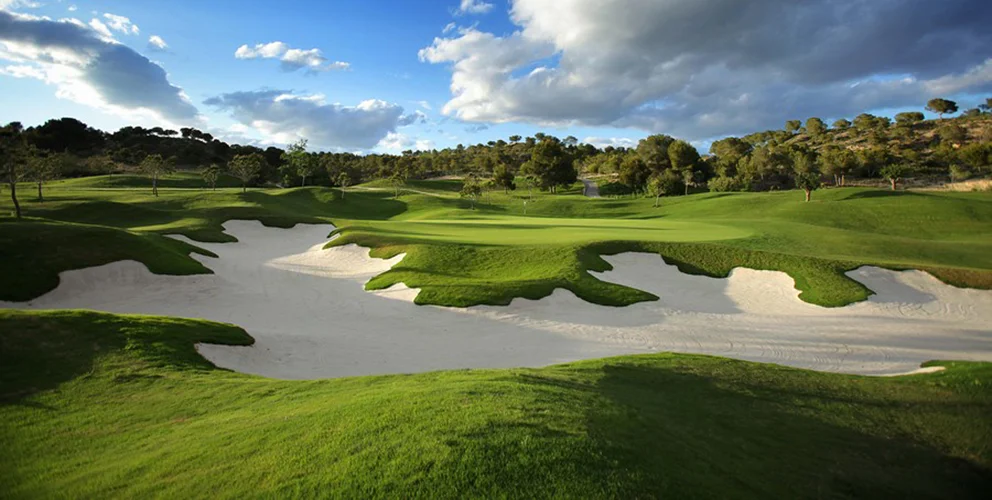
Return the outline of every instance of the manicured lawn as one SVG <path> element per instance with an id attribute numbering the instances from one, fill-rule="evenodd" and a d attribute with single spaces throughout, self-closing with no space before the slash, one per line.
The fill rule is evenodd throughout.
<path id="1" fill-rule="evenodd" d="M 874 378 L 828 374 L 701 356 L 663 354 L 616 358 L 536 369 L 478 370 L 301 382 L 266 379 L 215 369 L 195 353 L 194 342 L 245 344 L 252 340 L 237 327 L 191 320 L 72 311 L 44 312 L 0 311 L 0 495 L 6 498 L 71 497 L 282 497 L 291 496 L 384 497 L 793 498 L 805 497 L 914 498 L 982 498 L 992 487 L 992 364 L 943 362 L 946 372 L 899 378 Z"/>
<path id="2" fill-rule="evenodd" d="M 992 288 L 992 194 L 901 192 L 854 188 L 817 191 L 812 203 L 803 203 L 800 192 L 742 193 L 709 193 L 663 199 L 661 208 L 645 198 L 586 199 L 578 188 L 556 195 L 520 191 L 507 194 L 496 192 L 483 196 L 475 210 L 457 195 L 458 181 L 413 181 L 398 197 L 381 183 L 359 186 L 344 193 L 323 187 L 263 190 L 162 188 L 160 198 L 151 197 L 149 188 L 105 188 L 109 185 L 137 185 L 148 180 L 129 175 L 61 181 L 49 186 L 45 204 L 25 198 L 26 213 L 38 220 L 0 224 L 5 267 L 28 259 L 34 264 L 28 286 L 12 282 L 11 273 L 0 273 L 0 299 L 23 300 L 52 288 L 59 272 L 127 257 L 151 264 L 156 258 L 137 247 L 135 235 L 180 233 L 200 241 L 232 241 L 221 226 L 230 219 L 254 219 L 271 226 L 289 227 L 296 223 L 335 223 L 343 236 L 331 244 L 355 243 L 374 248 L 373 255 L 384 257 L 406 252 L 403 263 L 369 283 L 370 288 L 386 287 L 399 282 L 422 289 L 418 303 L 460 306 L 509 303 L 515 297 L 539 298 L 563 287 L 592 302 L 620 306 L 654 298 L 651 294 L 600 281 L 587 271 L 610 269 L 599 255 L 629 251 L 655 252 L 687 272 L 723 277 L 735 266 L 785 271 L 794 278 L 804 300 L 826 306 L 838 306 L 864 299 L 872 292 L 843 274 L 866 263 L 895 269 L 918 268 L 958 286 Z M 67 238 L 56 232 L 12 231 L 17 225 L 42 223 L 46 220 L 61 221 L 76 232 L 127 230 L 115 238 Z M 186 274 L 200 265 L 181 255 L 192 249 L 176 246 L 154 271 Z M 183 173 L 173 180 L 178 187 L 200 182 Z M 9 211 L 9 201 L 1 201 L 0 212 Z M 86 244 L 78 253 L 63 251 Z"/>

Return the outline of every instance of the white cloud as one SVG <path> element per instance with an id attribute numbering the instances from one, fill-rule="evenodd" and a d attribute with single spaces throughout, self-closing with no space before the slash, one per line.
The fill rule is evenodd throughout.
<path id="1" fill-rule="evenodd" d="M 443 28 L 442 33 L 443 34 L 447 34 L 455 30 L 457 27 L 456 23 L 452 22 L 450 22 Z"/>
<path id="2" fill-rule="evenodd" d="M 401 116 L 398 122 L 397 121 L 397 125 L 401 127 L 416 124 L 425 124 L 427 121 L 427 117 L 421 110 L 416 110 L 411 113 L 406 115 Z"/>
<path id="3" fill-rule="evenodd" d="M 264 44 L 256 44 L 253 49 L 247 45 L 243 45 L 236 50 L 235 57 L 239 59 L 270 58 L 277 58 L 283 55 L 289 50 L 289 46 L 282 42 L 277 41 Z"/>
<path id="4" fill-rule="evenodd" d="M 426 110 L 430 111 L 433 109 L 431 104 L 428 101 L 422 100 L 418 101 L 416 101 L 416 105 L 417 104 L 422 108 Z"/>
<path id="5" fill-rule="evenodd" d="M 429 151 L 435 149 L 435 145 L 433 141 L 429 140 L 412 138 L 404 134 L 400 133 L 391 132 L 377 144 L 377 149 L 389 152 L 396 153 L 409 150 L 420 151 Z"/>
<path id="6" fill-rule="evenodd" d="M 587 137 L 581 142 L 595 146 L 601 149 L 611 146 L 615 148 L 623 147 L 626 148 L 632 148 L 637 146 L 638 141 L 630 138 L 614 138 L 592 137 Z"/>
<path id="7" fill-rule="evenodd" d="M 331 62 L 323 56 L 321 50 L 315 48 L 306 50 L 292 48 L 286 43 L 278 41 L 262 44 L 257 44 L 253 47 L 242 45 L 236 51 L 234 56 L 238 59 L 279 59 L 285 71 L 294 71 L 305 68 L 309 71 L 347 70 L 351 65 L 347 62 L 335 61 Z"/>
<path id="8" fill-rule="evenodd" d="M 157 35 L 151 35 L 148 40 L 148 45 L 150 49 L 159 51 L 163 51 L 167 50 L 169 46 L 164 40 L 164 39 Z"/>
<path id="9" fill-rule="evenodd" d="M 110 39 L 114 39 L 113 35 L 108 26 L 98 19 L 95 18 L 90 20 L 89 26 L 105 38 Z"/>
<path id="10" fill-rule="evenodd" d="M 262 90 L 258 91 L 228 93 L 208 99 L 205 104 L 230 113 L 234 120 L 257 131 L 271 142 L 287 144 L 302 138 L 308 139 L 315 147 L 342 149 L 371 149 L 398 127 L 404 111 L 401 106 L 379 100 L 366 100 L 355 106 L 347 106 L 337 103 L 327 103 L 322 95 L 300 95 L 281 90 Z"/>
<path id="11" fill-rule="evenodd" d="M 457 10 L 455 11 L 456 15 L 479 14 L 484 14 L 489 12 L 493 9 L 493 4 L 485 2 L 481 0 L 461 0 L 460 4 Z"/>
<path id="12" fill-rule="evenodd" d="M 78 10 L 77 6 L 75 5 L 70 5 L 67 10 L 70 12 L 74 12 Z"/>
<path id="13" fill-rule="evenodd" d="M 627 126 L 695 139 L 781 126 L 786 118 L 837 117 L 876 107 L 921 105 L 935 89 L 974 93 L 992 91 L 992 69 L 985 66 L 992 43 L 992 30 L 988 30 L 989 11 L 982 0 L 935 2 L 928 0 L 808 0 L 772 0 L 742 4 L 737 0 L 680 1 L 662 0 L 512 0 L 510 18 L 519 30 L 501 36 L 470 27 L 437 39 L 418 53 L 423 62 L 451 65 L 451 98 L 442 109 L 444 115 L 472 122 L 525 122 L 547 125 Z M 886 75 L 909 75 L 895 80 L 886 79 Z"/>
<path id="14" fill-rule="evenodd" d="M 0 10 L 0 59 L 14 63 L 3 68 L 3 73 L 10 76 L 38 79 L 56 88 L 56 96 L 128 118 L 148 118 L 165 125 L 198 123 L 201 119 L 197 110 L 189 101 L 182 89 L 171 84 L 164 69 L 133 50 L 108 38 L 106 34 L 75 19 L 57 21 L 8 12 Z"/>
<path id="15" fill-rule="evenodd" d="M 41 3 L 28 0 L 0 0 L 0 9 L 9 10 L 20 8 L 32 8 L 30 9 L 41 7 L 42 5 Z"/>
<path id="16" fill-rule="evenodd" d="M 129 18 L 109 13 L 106 13 L 102 16 L 107 20 L 107 24 L 110 29 L 129 35 L 136 35 L 140 33 L 138 26 L 132 23 Z"/>

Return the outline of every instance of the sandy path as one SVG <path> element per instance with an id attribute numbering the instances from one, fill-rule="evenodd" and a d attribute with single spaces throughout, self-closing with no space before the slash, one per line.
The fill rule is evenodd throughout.
<path id="1" fill-rule="evenodd" d="M 584 185 L 584 195 L 588 197 L 595 198 L 599 198 L 600 196 L 599 192 L 598 185 L 593 181 L 582 179 L 581 181 Z"/>
<path id="2" fill-rule="evenodd" d="M 516 300 L 508 307 L 481 306 L 464 309 L 415 306 L 416 291 L 399 285 L 383 292 L 364 292 L 363 283 L 403 259 L 369 259 L 367 249 L 354 246 L 321 249 L 332 226 L 300 225 L 291 230 L 265 228 L 256 222 L 230 221 L 224 227 L 241 241 L 227 244 L 198 244 L 220 255 L 219 259 L 199 257 L 216 275 L 178 277 L 153 275 L 140 263 L 128 261 L 63 273 L 59 288 L 29 303 L 0 303 L 0 307 L 75 308 L 213 319 L 242 325 L 257 341 L 252 347 L 200 345 L 200 352 L 217 365 L 248 373 L 293 379 L 410 372 L 459 368 L 537 366 L 612 355 L 667 351 L 701 353 L 829 371 L 880 375 L 911 372 L 928 359 L 992 360 L 992 292 L 951 288 L 922 272 L 893 272 L 869 267 L 849 274 L 879 293 L 870 300 L 843 308 L 827 309 L 801 302 L 790 278 L 784 273 L 736 269 L 727 280 L 685 275 L 653 254 L 626 254 L 607 258 L 616 268 L 599 277 L 655 293 L 661 300 L 618 309 L 590 304 L 561 289 L 541 301 Z"/>

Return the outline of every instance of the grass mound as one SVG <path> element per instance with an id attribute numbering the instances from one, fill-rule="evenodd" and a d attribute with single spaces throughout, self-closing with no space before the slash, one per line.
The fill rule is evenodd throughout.
<path id="1" fill-rule="evenodd" d="M 264 379 L 211 368 L 193 349 L 194 341 L 246 345 L 252 340 L 237 327 L 199 321 L 73 311 L 32 312 L 0 311 L 0 481 L 0 497 L 95 497 L 190 496 L 489 497 L 775 497 L 982 497 L 992 486 L 992 364 L 944 363 L 945 372 L 900 378 L 872 378 L 819 373 L 712 357 L 664 354 L 615 358 L 536 369 L 460 371 L 303 382 Z"/>
<path id="2" fill-rule="evenodd" d="M 144 263 L 152 272 L 160 274 L 182 275 L 212 273 L 210 270 L 188 255 L 193 252 L 213 256 L 210 252 L 188 244 L 152 233 L 139 233 L 107 227 L 32 219 L 20 221 L 0 218 L 0 301 L 28 301 L 58 287 L 59 272 L 102 265 L 121 260 L 134 260 Z"/>

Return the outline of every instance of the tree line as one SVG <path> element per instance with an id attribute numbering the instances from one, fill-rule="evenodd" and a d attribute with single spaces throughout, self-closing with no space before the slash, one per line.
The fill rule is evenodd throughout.
<path id="1" fill-rule="evenodd" d="M 690 143 L 662 134 L 645 137 L 635 148 L 613 147 L 598 148 L 569 136 L 563 139 L 541 133 L 525 138 L 518 135 L 481 144 L 426 151 L 405 151 L 400 154 L 357 154 L 308 151 L 305 139 L 285 148 L 229 144 L 194 128 L 175 130 L 127 126 L 108 134 L 73 118 L 54 119 L 29 129 L 14 121 L 0 129 L 0 159 L 17 213 L 16 183 L 29 181 L 36 184 L 39 200 L 43 200 L 43 184 L 56 178 L 138 171 L 149 177 L 153 195 L 157 195 L 159 178 L 177 169 L 198 169 L 212 188 L 225 173 L 240 179 L 243 189 L 252 186 L 349 186 L 378 178 L 398 187 L 408 180 L 447 175 L 467 176 L 465 196 L 475 199 L 483 189 L 514 190 L 518 184 L 551 192 L 575 183 L 580 172 L 607 175 L 613 180 L 600 187 L 604 195 L 631 194 L 655 197 L 689 194 L 690 190 L 736 191 L 802 188 L 808 195 L 826 181 L 842 186 L 849 177 L 888 179 L 893 190 L 901 179 L 916 175 L 947 175 L 953 180 L 989 175 L 992 161 L 992 128 L 988 119 L 992 109 L 992 99 L 952 120 L 943 116 L 959 112 L 956 102 L 940 98 L 928 101 L 926 109 L 939 115 L 938 121 L 926 121 L 922 112 L 902 112 L 892 119 L 864 113 L 851 120 L 839 119 L 829 126 L 819 117 L 786 121 L 784 128 L 717 140 L 704 157 Z M 983 123 L 976 137 L 969 122 Z"/>

